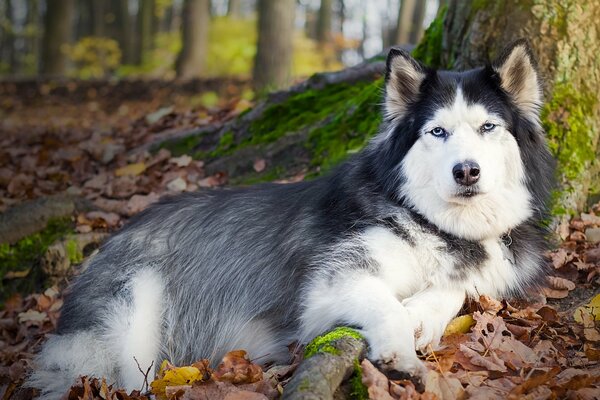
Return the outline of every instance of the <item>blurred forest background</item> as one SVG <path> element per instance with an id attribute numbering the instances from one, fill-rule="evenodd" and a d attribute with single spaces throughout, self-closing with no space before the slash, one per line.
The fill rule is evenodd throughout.
<path id="1" fill-rule="evenodd" d="M 1 0 L 0 5 L 0 75 L 2 79 L 20 80 L 38 77 L 64 77 L 84 79 L 123 78 L 201 78 L 231 76 L 253 80 L 255 88 L 280 88 L 288 85 L 296 78 L 306 77 L 316 72 L 340 69 L 357 63 L 380 52 L 392 44 L 415 44 L 445 1 L 431 0 L 134 0 Z"/>

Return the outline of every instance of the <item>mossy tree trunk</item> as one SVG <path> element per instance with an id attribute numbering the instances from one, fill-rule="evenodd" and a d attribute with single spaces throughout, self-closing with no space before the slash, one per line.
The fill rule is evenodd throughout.
<path id="1" fill-rule="evenodd" d="M 539 68 L 545 80 L 546 104 L 543 111 L 543 122 L 548 132 L 551 148 L 559 162 L 559 185 L 553 211 L 559 222 L 583 207 L 591 190 L 597 190 L 598 154 L 600 103 L 596 94 L 600 92 L 600 58 L 596 56 L 600 32 L 600 3 L 581 0 L 511 0 L 504 2 L 481 0 L 471 2 L 450 0 L 427 31 L 413 55 L 425 63 L 436 67 L 463 69 L 487 63 L 495 57 L 504 46 L 521 37 L 528 37 L 539 59 Z M 235 178 L 234 183 L 251 183 L 279 178 L 306 170 L 310 174 L 318 174 L 360 149 L 377 130 L 380 119 L 380 111 L 383 62 L 381 57 L 339 73 L 318 75 L 288 91 L 275 93 L 239 118 L 222 126 L 206 128 L 167 145 L 178 153 L 190 152 L 207 161 L 208 172 L 225 171 Z M 259 158 L 267 159 L 267 168 L 259 174 L 252 170 L 253 161 Z"/>

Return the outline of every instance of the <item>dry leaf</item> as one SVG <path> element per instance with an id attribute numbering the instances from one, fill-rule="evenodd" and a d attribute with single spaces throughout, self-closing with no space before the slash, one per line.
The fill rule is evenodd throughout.
<path id="1" fill-rule="evenodd" d="M 433 393 L 441 400 L 457 400 L 464 399 L 466 394 L 460 381 L 453 377 L 445 376 L 436 371 L 431 370 L 428 373 L 425 380 L 425 391 Z"/>
<path id="2" fill-rule="evenodd" d="M 455 318 L 448 324 L 443 335 L 444 336 L 448 336 L 454 334 L 463 333 L 467 333 L 470 329 L 475 323 L 474 318 L 470 315 L 463 315 Z"/>
<path id="3" fill-rule="evenodd" d="M 265 159 L 258 159 L 254 161 L 253 167 L 255 171 L 259 173 L 263 171 L 266 167 L 266 163 Z"/>
<path id="4" fill-rule="evenodd" d="M 382 373 L 368 360 L 364 359 L 361 363 L 362 371 L 362 382 L 367 388 L 370 400 L 394 400 L 389 391 L 389 379 Z"/>
<path id="5" fill-rule="evenodd" d="M 141 174 L 146 170 L 146 166 L 144 162 L 140 162 L 138 163 L 130 164 L 115 170 L 115 176 L 119 177 L 128 176 L 137 176 Z"/>
<path id="6" fill-rule="evenodd" d="M 501 302 L 486 295 L 480 295 L 479 299 L 479 303 L 481 307 L 483 312 L 487 312 L 494 315 L 498 313 L 503 307 L 502 303 Z"/>
<path id="7" fill-rule="evenodd" d="M 251 363 L 247 357 L 247 353 L 243 350 L 236 350 L 228 353 L 224 356 L 222 361 L 214 372 L 212 377 L 217 381 L 226 381 L 237 384 L 242 383 L 252 383 L 263 379 L 263 375 L 262 368 L 256 364 Z"/>

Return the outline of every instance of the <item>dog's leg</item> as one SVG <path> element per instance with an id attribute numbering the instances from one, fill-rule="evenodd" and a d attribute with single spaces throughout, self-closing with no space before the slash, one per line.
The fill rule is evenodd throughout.
<path id="1" fill-rule="evenodd" d="M 334 283 L 329 280 L 316 285 L 309 291 L 308 301 L 302 317 L 305 336 L 313 336 L 340 323 L 359 326 L 369 345 L 369 358 L 378 363 L 385 369 L 407 372 L 415 376 L 423 377 L 426 372 L 426 368 L 416 355 L 414 340 L 414 330 L 409 313 L 382 279 L 366 274 L 349 274 L 342 278 L 336 278 Z"/>
<path id="2" fill-rule="evenodd" d="M 458 312 L 462 306 L 466 296 L 464 290 L 448 289 L 439 289 L 429 288 L 418 293 L 402 301 L 408 312 L 415 328 L 415 345 L 416 349 L 424 353 L 431 349 L 435 349 L 438 345 L 447 325 Z"/>

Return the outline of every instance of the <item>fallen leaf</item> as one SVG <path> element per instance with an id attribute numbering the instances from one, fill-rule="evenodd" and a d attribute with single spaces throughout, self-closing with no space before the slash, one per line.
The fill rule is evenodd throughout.
<path id="1" fill-rule="evenodd" d="M 191 156 L 187 155 L 182 155 L 178 157 L 174 157 L 170 159 L 169 158 L 169 162 L 174 164 L 178 166 L 179 167 L 187 167 L 192 161 L 193 160 Z"/>
<path id="2" fill-rule="evenodd" d="M 600 294 L 598 294 L 586 305 L 576 309 L 573 316 L 575 321 L 579 323 L 583 323 L 582 315 L 585 313 L 589 313 L 593 316 L 596 321 L 600 321 Z"/>
<path id="3" fill-rule="evenodd" d="M 470 315 L 463 315 L 455 318 L 448 324 L 444 332 L 443 336 L 448 336 L 453 334 L 462 333 L 467 333 L 470 329 L 475 323 L 474 318 Z"/>
<path id="4" fill-rule="evenodd" d="M 455 378 L 443 375 L 436 371 L 430 370 L 427 375 L 425 381 L 425 391 L 433 393 L 441 400 L 459 400 L 465 398 L 465 392 L 460 381 Z"/>
<path id="5" fill-rule="evenodd" d="M 362 382 L 367 388 L 370 400 L 393 400 L 394 398 L 390 395 L 389 388 L 389 379 L 381 372 L 368 360 L 364 359 L 361 363 L 362 373 Z"/>
<path id="6" fill-rule="evenodd" d="M 146 166 L 144 162 L 139 162 L 137 163 L 129 164 L 116 170 L 115 171 L 115 176 L 119 177 L 126 176 L 137 176 L 144 172 L 146 170 Z"/>
<path id="7" fill-rule="evenodd" d="M 214 372 L 212 377 L 217 381 L 227 381 L 235 384 L 244 383 L 251 383 L 259 381 L 263 378 L 262 368 L 256 364 L 251 363 L 247 356 L 247 353 L 243 350 L 236 350 L 228 353 L 224 356 L 222 361 Z"/>
<path id="8" fill-rule="evenodd" d="M 254 161 L 253 167 L 255 171 L 259 173 L 265 170 L 266 166 L 266 161 L 263 159 L 258 159 Z"/>
<path id="9" fill-rule="evenodd" d="M 483 312 L 487 312 L 494 315 L 498 313 L 503 307 L 502 302 L 499 301 L 489 296 L 485 295 L 480 295 L 479 299 L 479 303 L 481 307 Z"/>

